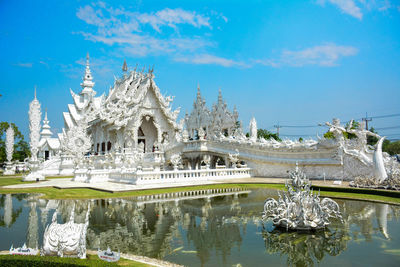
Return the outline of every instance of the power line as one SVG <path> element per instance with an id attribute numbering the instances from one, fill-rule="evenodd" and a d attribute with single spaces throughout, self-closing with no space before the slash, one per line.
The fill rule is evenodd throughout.
<path id="1" fill-rule="evenodd" d="M 387 115 L 375 116 L 369 118 L 377 119 L 382 118 L 393 117 L 400 116 L 400 113 L 396 114 L 391 114 Z"/>
<path id="2" fill-rule="evenodd" d="M 395 129 L 400 128 L 400 126 L 391 126 L 389 127 L 375 128 L 375 130 L 382 130 Z"/>
<path id="3" fill-rule="evenodd" d="M 366 126 L 365 124 L 366 130 L 370 129 L 368 127 L 368 122 L 373 120 L 371 119 L 373 118 L 369 118 L 366 112 L 366 117 L 361 119 L 363 120 L 361 121 L 365 121 L 366 122 Z"/>
<path id="4" fill-rule="evenodd" d="M 280 128 L 313 128 L 323 126 L 321 125 L 281 125 Z"/>

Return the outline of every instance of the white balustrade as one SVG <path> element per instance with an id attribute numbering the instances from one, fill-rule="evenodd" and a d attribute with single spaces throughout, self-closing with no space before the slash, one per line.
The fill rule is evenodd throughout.
<path id="1" fill-rule="evenodd" d="M 133 169 L 98 169 L 87 171 L 87 180 L 89 183 L 102 182 L 106 181 L 137 184 L 141 184 L 174 183 L 178 183 L 202 181 L 221 179 L 242 178 L 251 177 L 251 168 L 227 168 L 223 169 L 182 170 L 160 171 L 144 171 Z M 78 171 L 76 171 L 76 180 L 82 181 L 84 175 Z"/>

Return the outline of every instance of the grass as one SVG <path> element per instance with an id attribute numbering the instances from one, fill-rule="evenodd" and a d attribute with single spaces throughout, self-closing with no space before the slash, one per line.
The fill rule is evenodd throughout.
<path id="1" fill-rule="evenodd" d="M 114 263 L 109 263 L 101 260 L 95 255 L 87 255 L 87 259 L 71 258 L 62 258 L 54 256 L 47 256 L 43 257 L 39 256 L 33 256 L 11 255 L 0 255 L 0 265 L 3 266 L 131 266 L 140 267 L 151 266 L 149 265 L 121 258 L 118 262 Z"/>
<path id="2" fill-rule="evenodd" d="M 182 187 L 172 188 L 154 189 L 135 191 L 119 192 L 113 193 L 85 188 L 63 189 L 59 189 L 51 187 L 18 189 L 12 189 L 0 188 L 0 194 L 33 193 L 42 194 L 42 198 L 49 199 L 93 199 L 130 197 L 157 194 L 196 190 L 210 189 L 233 188 L 241 187 L 245 189 L 266 188 L 281 190 L 284 190 L 284 184 L 215 184 L 213 185 L 205 185 Z M 354 188 L 336 188 L 319 186 L 314 186 L 314 191 L 320 190 L 321 196 L 327 197 L 338 198 L 354 199 L 388 203 L 400 205 L 400 192 L 390 192 L 383 190 L 360 189 Z M 0 178 L 0 186 L 25 183 L 19 178 Z"/>

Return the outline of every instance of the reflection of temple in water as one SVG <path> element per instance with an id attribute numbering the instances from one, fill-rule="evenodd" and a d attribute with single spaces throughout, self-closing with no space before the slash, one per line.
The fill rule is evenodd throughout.
<path id="1" fill-rule="evenodd" d="M 389 209 L 391 207 L 394 215 L 398 217 L 400 208 L 396 206 L 390 206 L 387 204 L 381 204 L 368 202 L 350 201 L 345 202 L 338 200 L 342 213 L 344 224 L 337 221 L 332 223 L 327 230 L 313 233 L 283 232 L 275 230 L 271 231 L 262 231 L 267 253 L 272 254 L 283 254 L 287 256 L 287 264 L 291 266 L 313 266 L 315 262 L 321 263 L 325 255 L 336 256 L 346 249 L 348 241 L 353 240 L 357 241 L 361 234 L 366 241 L 371 241 L 373 234 L 381 233 L 386 239 L 390 239 L 387 226 L 388 218 L 390 219 L 391 213 Z M 375 217 L 377 222 L 378 228 L 373 228 L 373 224 Z"/>
<path id="2" fill-rule="evenodd" d="M 194 244 L 202 261 L 207 261 L 207 253 L 213 249 L 220 250 L 221 255 L 226 255 L 234 245 L 240 246 L 241 237 L 239 224 L 227 223 L 225 218 L 239 216 L 240 211 L 239 198 L 247 196 L 250 191 L 236 188 L 222 189 L 198 190 L 138 197 L 129 199 L 92 200 L 92 204 L 89 227 L 87 235 L 88 243 L 88 248 L 95 249 L 99 247 L 103 249 L 108 246 L 112 249 L 151 257 L 162 258 L 174 251 L 171 245 L 174 238 L 181 238 L 182 228 L 186 233 L 188 241 Z M 67 220 L 73 201 L 59 201 L 58 209 L 63 220 Z M 88 201 L 74 201 L 76 206 L 76 217 L 84 216 Z"/>
<path id="3" fill-rule="evenodd" d="M 320 262 L 322 261 L 325 255 L 335 256 L 339 254 L 347 248 L 347 243 L 350 239 L 349 234 L 345 229 L 337 229 L 333 231 L 318 231 L 312 234 L 295 232 L 285 232 L 275 231 L 271 232 L 263 231 L 263 236 L 267 252 L 271 254 L 279 253 L 287 256 L 287 264 L 291 266 L 313 266 L 315 261 Z"/>
<path id="4" fill-rule="evenodd" d="M 58 210 L 58 221 L 66 222 L 69 218 L 74 203 L 75 205 L 75 223 L 84 223 L 87 208 L 90 201 L 90 220 L 87 235 L 87 249 L 104 249 L 108 246 L 113 250 L 152 257 L 161 258 L 181 257 L 181 255 L 187 258 L 196 257 L 201 265 L 213 263 L 217 260 L 222 265 L 230 264 L 233 249 L 245 249 L 244 240 L 251 237 L 264 239 L 266 250 L 269 254 L 286 255 L 288 264 L 311 265 L 328 257 L 338 255 L 347 248 L 349 240 L 371 240 L 374 235 L 383 236 L 381 243 L 391 237 L 388 222 L 395 216 L 400 217 L 400 208 L 396 206 L 366 202 L 338 200 L 345 224 L 333 221 L 328 231 L 306 236 L 298 233 L 283 233 L 272 231 L 263 231 L 261 236 L 247 230 L 258 229 L 262 226 L 261 217 L 262 205 L 266 195 L 277 195 L 277 191 L 261 189 L 247 191 L 239 188 L 225 189 L 202 190 L 162 194 L 124 199 L 77 200 L 48 200 L 38 199 L 31 195 L 0 195 L 0 235 L 2 228 L 11 228 L 19 217 L 27 219 L 22 230 L 26 232 L 26 242 L 29 247 L 41 246 L 43 231 L 54 211 Z M 256 228 L 248 228 L 253 224 Z M 18 198 L 21 203 L 17 203 Z"/>

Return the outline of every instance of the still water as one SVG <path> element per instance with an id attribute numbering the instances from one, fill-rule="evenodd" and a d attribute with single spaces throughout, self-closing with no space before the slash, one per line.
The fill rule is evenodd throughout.
<path id="1" fill-rule="evenodd" d="M 20 246 L 25 242 L 31 247 L 41 246 L 45 227 L 49 223 L 54 212 L 58 210 L 58 223 L 66 222 L 75 204 L 75 222 L 83 223 L 87 209 L 90 203 L 90 222 L 87 234 L 87 248 L 93 249 L 109 247 L 124 252 L 158 258 L 189 266 L 338 266 L 400 266 L 400 206 L 357 201 L 337 200 L 343 215 L 344 223 L 334 219 L 326 231 L 312 234 L 277 232 L 270 222 L 261 222 L 261 213 L 264 201 L 268 196 L 277 197 L 277 191 L 268 189 L 202 191 L 126 199 L 80 200 L 42 200 L 33 195 L 26 194 L 0 195 L 0 250 L 8 250 L 11 245 Z"/>

